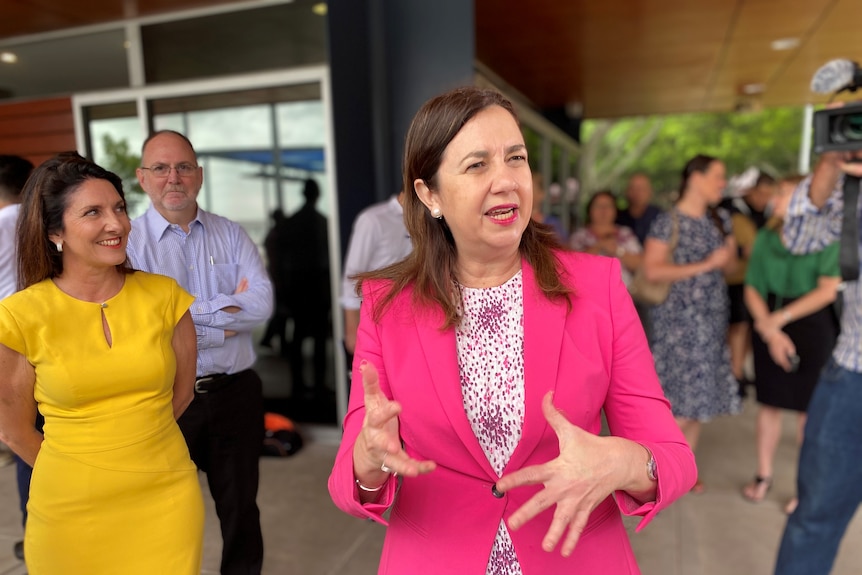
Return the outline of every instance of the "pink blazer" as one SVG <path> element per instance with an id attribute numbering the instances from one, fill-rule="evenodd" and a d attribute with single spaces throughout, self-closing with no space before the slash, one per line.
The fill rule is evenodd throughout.
<path id="1" fill-rule="evenodd" d="M 381 514 L 392 507 L 379 570 L 380 574 L 484 574 L 497 527 L 540 488 L 520 487 L 497 499 L 491 492 L 497 478 L 473 433 L 463 406 L 454 330 L 441 331 L 442 312 L 413 308 L 409 289 L 399 295 L 378 324 L 372 318 L 374 308 L 388 285 L 366 283 L 353 369 L 353 382 L 343 438 L 328 484 L 335 505 L 350 514 L 387 524 Z M 540 292 L 531 267 L 523 261 L 525 386 L 526 406 L 522 437 L 505 471 L 547 462 L 559 454 L 557 437 L 542 415 L 541 400 L 549 390 L 554 390 L 554 402 L 575 425 L 598 435 L 604 408 L 611 433 L 646 445 L 654 454 L 658 471 L 657 502 L 641 505 L 623 492 L 608 498 L 594 510 L 572 557 L 562 558 L 558 548 L 549 554 L 540 547 L 553 515 L 553 507 L 510 534 L 524 574 L 628 574 L 639 573 L 620 514 L 643 516 L 638 531 L 666 506 L 689 490 L 697 479 L 694 457 L 677 426 L 659 384 L 641 324 L 620 277 L 619 262 L 614 259 L 569 252 L 559 254 L 574 290 L 571 313 L 564 302 L 551 302 Z M 352 450 L 364 417 L 363 392 L 358 365 L 363 358 L 378 367 L 382 392 L 401 403 L 400 432 L 405 449 L 413 458 L 434 460 L 439 467 L 428 475 L 388 482 L 378 504 L 360 505 L 353 475 Z"/>

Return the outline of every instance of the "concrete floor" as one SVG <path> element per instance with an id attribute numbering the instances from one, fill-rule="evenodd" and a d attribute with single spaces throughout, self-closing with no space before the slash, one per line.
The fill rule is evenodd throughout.
<path id="1" fill-rule="evenodd" d="M 756 505 L 747 502 L 740 496 L 740 488 L 755 472 L 754 436 L 755 405 L 749 402 L 742 416 L 717 420 L 705 426 L 698 455 L 701 476 L 708 486 L 703 495 L 688 495 L 673 505 L 640 534 L 633 534 L 633 520 L 631 540 L 644 575 L 770 575 L 785 521 L 782 506 L 792 494 L 796 461 L 793 418 L 786 416 L 784 432 L 776 463 L 775 484 L 764 503 Z M 261 458 L 261 483 L 259 496 L 266 549 L 264 574 L 362 575 L 375 573 L 385 531 L 382 526 L 347 516 L 333 506 L 326 490 L 326 482 L 340 434 L 335 426 L 308 425 L 301 427 L 308 443 L 296 456 L 281 459 Z M 12 544 L 21 537 L 13 466 L 0 468 L 0 575 L 20 575 L 27 571 L 12 555 Z M 858 575 L 862 570 L 862 520 L 857 514 L 844 540 L 833 575 Z M 221 541 L 211 499 L 206 493 L 207 517 L 203 574 L 218 574 Z M 278 393 L 269 377 L 264 377 L 269 395 Z"/>

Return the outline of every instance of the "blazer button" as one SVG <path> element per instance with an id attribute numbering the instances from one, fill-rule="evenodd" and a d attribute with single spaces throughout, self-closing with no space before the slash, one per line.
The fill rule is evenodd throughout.
<path id="1" fill-rule="evenodd" d="M 502 498 L 506 495 L 503 493 L 497 490 L 496 485 L 497 484 L 493 484 L 491 490 L 494 497 L 500 499 L 498 498 Z"/>

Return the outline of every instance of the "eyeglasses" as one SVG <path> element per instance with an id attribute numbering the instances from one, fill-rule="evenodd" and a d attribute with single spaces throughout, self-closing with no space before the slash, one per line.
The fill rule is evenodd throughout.
<path id="1" fill-rule="evenodd" d="M 149 167 L 141 167 L 141 169 L 150 171 L 154 176 L 159 178 L 168 177 L 172 169 L 175 169 L 177 173 L 180 177 L 189 177 L 195 174 L 199 166 L 189 163 L 181 163 L 175 166 L 171 166 L 166 164 L 155 164 Z"/>

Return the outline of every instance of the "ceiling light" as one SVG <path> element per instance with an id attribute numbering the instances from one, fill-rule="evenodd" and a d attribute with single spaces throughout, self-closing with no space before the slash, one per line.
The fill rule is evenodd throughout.
<path id="1" fill-rule="evenodd" d="M 743 94 L 749 95 L 753 95 L 760 94 L 765 92 L 766 88 L 765 84 L 761 83 L 750 83 L 742 86 L 741 90 Z"/>
<path id="2" fill-rule="evenodd" d="M 324 2 L 313 4 L 312 9 L 313 13 L 319 16 L 325 16 L 327 13 L 327 4 Z"/>
<path id="3" fill-rule="evenodd" d="M 800 42 L 800 38 L 791 37 L 773 40 L 770 45 L 772 50 L 779 51 L 790 50 L 794 49 L 799 46 Z"/>
<path id="4" fill-rule="evenodd" d="M 18 58 L 16 54 L 8 51 L 0 52 L 0 61 L 6 63 L 13 64 L 17 62 Z"/>

